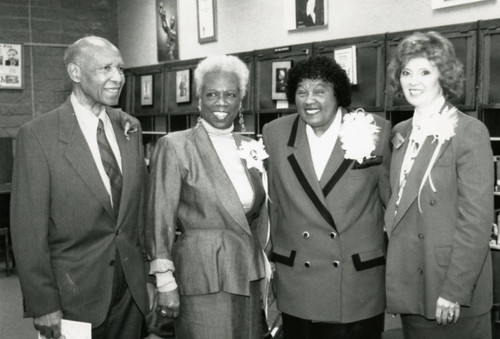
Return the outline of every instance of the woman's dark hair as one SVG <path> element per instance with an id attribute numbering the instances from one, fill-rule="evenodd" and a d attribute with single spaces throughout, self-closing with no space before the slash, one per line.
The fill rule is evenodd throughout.
<path id="1" fill-rule="evenodd" d="M 300 82 L 305 79 L 318 79 L 332 84 L 334 89 L 334 94 L 338 102 L 338 106 L 347 107 L 351 104 L 351 90 L 350 81 L 344 69 L 343 69 L 332 59 L 322 56 L 316 56 L 299 62 L 290 69 L 287 76 L 287 81 L 286 92 L 287 98 L 290 103 L 295 103 L 295 96 L 296 90 Z"/>
<path id="2" fill-rule="evenodd" d="M 402 96 L 402 90 L 400 82 L 401 71 L 411 59 L 420 57 L 425 58 L 434 64 L 438 68 L 440 75 L 439 82 L 444 95 L 448 99 L 454 97 L 458 97 L 462 94 L 464 74 L 462 63 L 457 58 L 452 43 L 438 32 L 431 31 L 426 33 L 417 32 L 404 38 L 399 44 L 395 54 L 388 67 L 388 78 L 389 84 L 393 91 L 398 96 Z"/>

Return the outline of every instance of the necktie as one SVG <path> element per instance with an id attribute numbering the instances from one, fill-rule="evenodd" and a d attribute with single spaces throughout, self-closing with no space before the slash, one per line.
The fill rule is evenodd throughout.
<path id="1" fill-rule="evenodd" d="M 116 159 L 109 143 L 106 137 L 103 122 L 100 118 L 97 130 L 97 140 L 103 166 L 108 177 L 110 181 L 111 191 L 111 196 L 115 217 L 117 217 L 119 209 L 120 200 L 122 188 L 122 176 Z"/>

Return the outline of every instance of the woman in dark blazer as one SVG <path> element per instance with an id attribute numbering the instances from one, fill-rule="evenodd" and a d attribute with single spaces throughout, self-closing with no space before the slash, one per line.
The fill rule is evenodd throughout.
<path id="1" fill-rule="evenodd" d="M 162 316 L 175 318 L 176 338 L 214 338 L 241 339 L 262 338 L 260 287 L 265 275 L 266 259 L 263 251 L 268 237 L 268 219 L 265 204 L 265 192 L 261 179 L 262 161 L 266 156 L 262 143 L 233 133 L 233 122 L 242 109 L 242 99 L 245 95 L 249 72 L 244 63 L 234 56 L 215 56 L 202 60 L 195 72 L 196 91 L 199 98 L 200 119 L 197 125 L 189 130 L 172 133 L 160 139 L 153 156 L 152 175 L 149 198 L 149 240 L 151 261 L 151 272 L 156 275 L 159 294 L 159 311 Z"/>
<path id="2" fill-rule="evenodd" d="M 492 304 L 492 271 L 489 244 L 493 215 L 493 163 L 488 131 L 481 122 L 457 110 L 447 99 L 461 94 L 463 78 L 463 66 L 457 59 L 452 43 L 436 32 L 414 33 L 402 40 L 389 67 L 390 84 L 396 93 L 402 93 L 415 110 L 412 118 L 395 126 L 393 132 L 393 152 L 390 172 L 392 193 L 385 216 L 386 227 L 389 237 L 386 272 L 387 312 L 401 314 L 405 338 L 482 338 L 491 338 L 490 311 Z"/>

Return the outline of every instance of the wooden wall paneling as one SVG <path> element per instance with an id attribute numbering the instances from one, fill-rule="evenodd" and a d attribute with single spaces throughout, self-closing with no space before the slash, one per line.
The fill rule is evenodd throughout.
<path id="1" fill-rule="evenodd" d="M 119 100 L 118 105 L 118 107 L 122 109 L 124 111 L 130 113 L 132 112 L 132 107 L 133 107 L 131 103 L 133 97 L 132 93 L 133 87 L 134 89 L 133 83 L 134 77 L 132 73 L 128 70 L 126 70 L 125 73 L 125 83 L 122 89 Z"/>
<path id="2" fill-rule="evenodd" d="M 164 114 L 163 98 L 164 92 L 164 80 L 163 82 L 164 74 L 164 68 L 160 65 L 156 65 L 154 66 L 150 66 L 138 68 L 133 70 L 133 100 L 132 98 L 133 109 L 132 114 L 136 116 L 149 116 L 153 115 Z M 146 75 L 153 75 L 153 86 L 152 90 L 153 98 L 153 105 L 141 105 L 141 77 Z"/>
<path id="3" fill-rule="evenodd" d="M 466 24 L 434 27 L 417 30 L 422 32 L 437 31 L 450 40 L 453 44 L 458 58 L 464 64 L 465 78 L 464 94 L 456 100 L 451 100 L 461 111 L 475 111 L 476 107 L 476 62 L 477 44 L 478 24 L 476 22 Z M 386 86 L 386 111 L 399 111 L 412 110 L 412 107 L 408 104 L 404 98 L 398 98 L 393 96 L 392 92 L 388 86 Z M 388 33 L 386 41 L 387 47 L 387 52 L 386 67 L 389 64 L 396 49 L 399 42 L 405 37 L 416 31 L 403 31 L 405 32 Z"/>
<path id="4" fill-rule="evenodd" d="M 344 39 L 319 42 L 314 44 L 314 55 L 325 55 L 333 59 L 335 49 L 356 45 L 357 71 L 358 83 L 352 86 L 352 98 L 351 109 L 362 108 L 369 112 L 379 112 L 384 111 L 385 101 L 384 93 L 385 89 L 385 34 L 366 36 Z"/>
<path id="5" fill-rule="evenodd" d="M 277 101 L 272 99 L 272 63 L 279 61 L 292 61 L 292 67 L 297 62 L 306 59 L 312 55 L 313 43 L 303 44 L 254 51 L 255 55 L 255 70 L 254 103 L 256 115 L 257 136 L 261 134 L 262 128 L 265 123 L 271 120 L 279 117 L 284 114 L 295 112 L 295 105 L 291 105 L 287 108 L 281 109 L 276 108 Z M 267 113 L 271 116 L 264 117 Z"/>

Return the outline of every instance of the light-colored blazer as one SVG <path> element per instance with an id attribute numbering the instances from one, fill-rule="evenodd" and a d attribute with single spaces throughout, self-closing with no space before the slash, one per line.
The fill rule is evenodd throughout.
<path id="1" fill-rule="evenodd" d="M 145 314 L 148 310 L 143 254 L 139 245 L 139 233 L 142 221 L 139 216 L 143 186 L 144 163 L 140 130 L 130 134 L 130 139 L 126 140 L 120 120 L 120 111 L 108 108 L 107 113 L 111 120 L 122 158 L 123 186 L 119 214 L 115 221 L 109 195 L 102 181 L 87 143 L 78 123 L 69 99 L 62 106 L 21 126 L 16 139 L 16 153 L 12 186 L 11 209 L 12 238 L 25 306 L 25 317 L 37 317 L 61 309 L 65 319 L 91 322 L 94 328 L 103 322 L 108 311 L 112 293 L 115 252 L 118 250 L 128 286 L 136 303 Z"/>
<path id="2" fill-rule="evenodd" d="M 461 316 L 465 317 L 483 314 L 492 307 L 492 271 L 489 246 L 493 217 L 493 173 L 492 154 L 488 131 L 484 125 L 476 119 L 459 112 L 455 135 L 442 146 L 438 159 L 430 173 L 436 192 L 434 192 L 427 180 L 420 194 L 422 213 L 418 210 L 418 190 L 437 143 L 430 135 L 424 142 L 410 171 L 397 213 L 395 209 L 402 163 L 407 149 L 412 128 L 412 119 L 407 120 L 394 127 L 395 140 L 405 141 L 395 143 L 391 165 L 391 184 L 393 194 L 387 208 L 385 218 L 389 241 L 387 264 L 387 311 L 393 313 L 419 314 L 431 319 L 435 318 L 436 302 L 439 296 L 461 305 Z"/>
<path id="3" fill-rule="evenodd" d="M 250 295 L 250 281 L 261 279 L 265 275 L 263 250 L 267 239 L 268 218 L 264 198 L 261 203 L 259 216 L 249 225 L 237 193 L 218 156 L 203 125 L 198 123 L 193 129 L 171 133 L 159 140 L 153 155 L 151 180 L 148 204 L 148 230 L 147 235 L 151 259 L 167 259 L 174 262 L 175 270 L 174 274 L 181 295 L 196 295 L 213 293 L 222 291 L 242 295 Z M 260 173 L 254 168 L 248 170 L 245 161 L 241 160 L 255 191 L 256 185 L 261 185 Z M 250 139 L 235 134 L 234 138 L 238 146 L 245 140 Z M 181 234 L 176 238 L 176 230 Z"/>
<path id="4" fill-rule="evenodd" d="M 295 114 L 275 120 L 264 126 L 263 135 L 266 148 L 269 154 L 269 180 L 272 253 L 271 259 L 276 263 L 275 283 L 278 309 L 288 314 L 305 319 L 347 323 L 369 318 L 382 313 L 385 307 L 384 284 L 385 267 L 383 222 L 384 204 L 389 198 L 389 165 L 391 156 L 389 142 L 391 128 L 389 122 L 374 116 L 377 125 L 381 128 L 373 158 L 360 165 L 350 160 L 345 160 L 340 140 L 336 143 L 321 179 L 316 178 L 305 129 L 307 125 Z M 345 172 L 342 176 L 338 168 L 344 168 Z M 347 114 L 344 108 L 342 114 Z"/>

